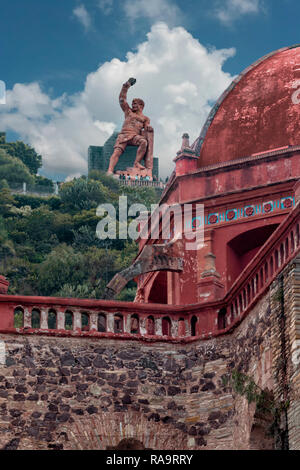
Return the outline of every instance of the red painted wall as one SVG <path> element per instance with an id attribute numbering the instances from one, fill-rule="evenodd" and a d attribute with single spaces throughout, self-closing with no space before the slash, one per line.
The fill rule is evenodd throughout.
<path id="1" fill-rule="evenodd" d="M 186 305 L 205 300 L 205 296 L 199 297 L 199 286 L 206 263 L 205 255 L 211 252 L 216 256 L 215 263 L 216 270 L 220 277 L 215 279 L 224 285 L 224 295 L 238 276 L 279 224 L 283 221 L 291 208 L 282 206 L 282 200 L 287 197 L 293 198 L 295 194 L 295 184 L 300 175 L 300 153 L 296 150 L 286 152 L 279 152 L 270 156 L 260 156 L 241 162 L 230 162 L 197 171 L 193 173 L 178 177 L 161 202 L 170 204 L 176 201 L 183 203 L 203 203 L 206 217 L 213 213 L 223 216 L 230 211 L 244 211 L 246 206 L 262 207 L 271 200 L 278 205 L 269 213 L 261 211 L 248 217 L 244 215 L 232 220 L 220 220 L 214 224 L 210 224 L 206 221 L 205 233 L 213 231 L 210 242 L 199 252 L 184 250 L 184 271 L 178 274 L 177 281 L 178 285 L 174 285 L 169 282 L 163 286 L 156 286 L 168 290 L 164 295 L 168 297 L 168 303 Z M 170 290 L 179 292 L 176 303 Z M 144 289 L 148 292 L 149 286 Z"/>

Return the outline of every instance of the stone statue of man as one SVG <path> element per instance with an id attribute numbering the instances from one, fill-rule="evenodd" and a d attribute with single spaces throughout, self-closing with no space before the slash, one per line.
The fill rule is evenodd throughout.
<path id="1" fill-rule="evenodd" d="M 119 102 L 122 109 L 124 111 L 125 119 L 122 129 L 118 136 L 114 147 L 114 151 L 111 157 L 107 174 L 113 174 L 116 165 L 121 155 L 124 151 L 127 145 L 137 146 L 138 148 L 134 165 L 134 169 L 144 170 L 145 168 L 140 162 L 144 157 L 146 168 L 152 170 L 153 164 L 153 130 L 150 124 L 150 119 L 143 114 L 144 102 L 142 99 L 136 98 L 132 100 L 132 106 L 131 108 L 127 102 L 127 95 L 128 89 L 136 83 L 136 79 L 130 77 L 127 82 L 123 84 L 119 97 Z"/>

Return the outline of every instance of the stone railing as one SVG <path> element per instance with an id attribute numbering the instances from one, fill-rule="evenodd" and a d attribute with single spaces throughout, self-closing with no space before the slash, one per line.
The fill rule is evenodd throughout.
<path id="1" fill-rule="evenodd" d="M 129 186 L 133 186 L 133 187 L 137 186 L 141 187 L 142 186 L 153 187 L 157 187 L 163 189 L 165 188 L 165 183 L 164 183 L 160 181 L 147 180 L 123 179 L 119 179 L 116 181 L 118 181 L 120 185 Z"/>
<path id="2" fill-rule="evenodd" d="M 174 307 L 166 305 L 148 304 L 141 304 L 130 302 L 124 302 L 97 300 L 69 299 L 0 295 L 0 333 L 41 334 L 60 336 L 90 336 L 126 339 L 144 339 L 149 341 L 166 340 L 180 341 L 198 335 L 197 323 L 202 312 L 196 312 L 200 308 L 195 305 L 190 313 L 182 311 L 181 307 Z"/>
<path id="3" fill-rule="evenodd" d="M 53 188 L 45 187 L 47 186 L 37 185 L 32 186 L 25 183 L 17 183 L 15 184 L 11 183 L 10 185 L 10 189 L 12 193 L 13 194 L 17 194 L 30 195 L 42 197 L 48 197 L 56 195 L 57 197 L 59 194 L 59 185 L 62 183 L 55 183 L 53 184 Z"/>
<path id="4" fill-rule="evenodd" d="M 39 334 L 59 336 L 69 336 L 111 338 L 151 341 L 190 342 L 199 339 L 204 339 L 230 332 L 249 312 L 269 287 L 273 281 L 289 262 L 300 253 L 300 205 L 299 202 L 246 267 L 222 300 L 192 305 L 180 306 L 83 299 L 68 299 L 49 297 L 11 296 L 5 294 L 7 287 L 4 279 L 0 280 L 0 333 Z"/>

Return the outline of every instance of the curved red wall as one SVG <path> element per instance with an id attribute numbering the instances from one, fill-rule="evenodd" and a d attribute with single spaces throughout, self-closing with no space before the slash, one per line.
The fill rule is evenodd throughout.
<path id="1" fill-rule="evenodd" d="M 300 109 L 300 47 L 291 48 L 276 53 L 250 69 L 238 82 L 222 102 L 207 132 L 202 146 L 198 165 L 202 167 L 210 164 L 232 160 L 264 151 L 292 145 L 300 144 L 300 131 L 299 127 Z"/>

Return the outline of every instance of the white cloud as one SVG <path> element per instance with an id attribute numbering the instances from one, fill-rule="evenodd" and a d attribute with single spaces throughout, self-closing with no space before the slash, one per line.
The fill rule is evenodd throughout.
<path id="1" fill-rule="evenodd" d="M 222 0 L 221 2 L 217 0 L 215 7 L 213 11 L 213 15 L 225 25 L 229 25 L 239 18 L 244 15 L 251 14 L 257 14 L 261 11 L 262 7 L 261 0 Z"/>
<path id="2" fill-rule="evenodd" d="M 116 126 L 114 123 L 108 122 L 95 121 L 94 124 L 99 130 L 107 133 L 110 135 L 115 131 L 116 127 Z"/>
<path id="3" fill-rule="evenodd" d="M 101 11 L 106 15 L 110 14 L 111 13 L 113 8 L 113 4 L 114 0 L 99 0 L 98 5 Z"/>
<path id="4" fill-rule="evenodd" d="M 140 96 L 145 102 L 144 114 L 149 116 L 155 131 L 155 155 L 159 155 L 161 175 L 167 176 L 174 167 L 173 159 L 181 145 L 181 137 L 184 132 L 189 132 L 192 141 L 197 137 L 210 109 L 210 103 L 215 101 L 234 78 L 222 70 L 223 63 L 235 53 L 234 49 L 208 50 L 182 27 L 170 28 L 165 23 L 157 23 L 151 29 L 145 42 L 139 44 L 135 52 L 128 52 L 124 62 L 116 58 L 101 65 L 98 69 L 87 76 L 83 91 L 77 94 L 53 99 L 42 91 L 39 83 L 17 84 L 7 94 L 7 106 L 0 106 L 0 130 L 13 130 L 43 155 L 44 168 L 49 176 L 57 174 L 71 175 L 87 172 L 87 150 L 89 145 L 102 145 L 115 129 L 121 127 L 123 120 L 123 114 L 119 106 L 118 97 L 121 86 L 129 77 L 137 77 L 137 83 L 128 92 L 128 101 Z"/>
<path id="5" fill-rule="evenodd" d="M 88 12 L 84 4 L 82 4 L 73 9 L 73 14 L 82 25 L 87 32 L 90 28 L 92 23 L 90 14 Z"/>
<path id="6" fill-rule="evenodd" d="M 5 82 L 1 80 L 0 81 L 0 104 L 5 104 L 6 100 L 6 89 Z"/>
<path id="7" fill-rule="evenodd" d="M 180 18 L 181 20 L 183 15 L 180 9 L 177 5 L 173 4 L 171 0 L 125 0 L 124 5 L 124 11 L 128 19 L 133 23 L 140 18 L 147 18 L 153 22 L 158 21 L 164 21 L 170 25 L 173 25 L 177 23 Z"/>
<path id="8" fill-rule="evenodd" d="M 76 178 L 79 178 L 81 175 L 81 173 L 74 173 L 76 174 L 72 174 L 68 176 L 65 178 L 65 182 L 69 182 Z"/>
<path id="9" fill-rule="evenodd" d="M 12 91 L 7 91 L 7 103 L 6 110 L 8 109 L 12 110 L 17 109 L 20 114 L 25 116 L 29 118 L 36 119 L 42 118 L 47 115 L 52 115 L 55 113 L 55 109 L 59 104 L 59 102 L 53 103 L 50 98 L 50 97 L 41 92 L 40 86 L 36 83 L 32 83 L 27 85 L 21 84 L 16 84 Z"/>

